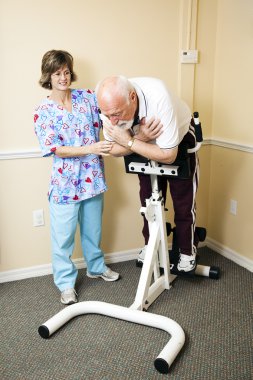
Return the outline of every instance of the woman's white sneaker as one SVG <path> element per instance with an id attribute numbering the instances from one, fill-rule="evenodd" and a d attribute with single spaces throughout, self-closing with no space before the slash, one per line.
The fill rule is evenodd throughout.
<path id="1" fill-rule="evenodd" d="M 74 288 L 71 288 L 67 289 L 62 292 L 61 293 L 61 303 L 65 305 L 70 305 L 77 302 L 77 294 Z"/>
<path id="2" fill-rule="evenodd" d="M 93 278 L 93 279 L 97 278 L 101 278 L 105 280 L 111 282 L 116 281 L 120 278 L 119 273 L 113 271 L 109 268 L 107 268 L 105 272 L 101 274 L 95 275 L 90 274 L 87 270 L 87 275 L 89 278 Z"/>

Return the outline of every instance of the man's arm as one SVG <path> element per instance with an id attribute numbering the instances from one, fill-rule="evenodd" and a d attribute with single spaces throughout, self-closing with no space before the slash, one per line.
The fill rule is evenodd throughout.
<path id="1" fill-rule="evenodd" d="M 129 148 L 125 148 L 125 147 L 118 144 L 119 143 L 114 142 L 112 147 L 110 151 L 110 155 L 114 156 L 115 157 L 120 157 L 128 155 L 132 153 L 133 153 Z"/>
<path id="2" fill-rule="evenodd" d="M 133 137 L 137 139 L 146 142 L 154 141 L 154 140 L 161 135 L 163 126 L 160 121 L 160 119 L 156 119 L 153 117 L 147 121 L 143 118 L 138 126 L 138 132 Z M 104 137 L 110 141 L 114 141 L 113 146 L 110 152 L 111 155 L 118 157 L 124 156 L 132 153 L 131 149 L 127 145 L 127 148 L 117 143 L 113 136 L 114 127 L 105 116 L 103 119 L 103 129 Z M 129 136 L 128 141 L 132 137 L 129 131 L 127 136 Z M 120 128 L 120 131 L 125 131 Z"/>
<path id="3" fill-rule="evenodd" d="M 131 152 L 133 152 L 152 160 L 162 163 L 167 164 L 172 164 L 175 160 L 177 156 L 178 149 L 177 147 L 170 149 L 161 149 L 158 145 L 149 143 L 146 143 L 137 139 L 133 139 L 132 147 L 131 148 Z"/>
<path id="4" fill-rule="evenodd" d="M 176 158 L 178 149 L 177 147 L 170 149 L 161 149 L 158 145 L 142 141 L 136 138 L 131 136 L 129 130 L 123 130 L 117 126 L 113 126 L 109 128 L 108 132 L 115 142 L 110 152 L 111 155 L 118 156 L 125 155 L 129 154 L 133 152 L 141 155 L 149 159 L 163 163 L 170 164 L 174 162 Z M 129 148 L 129 141 L 131 146 Z"/>

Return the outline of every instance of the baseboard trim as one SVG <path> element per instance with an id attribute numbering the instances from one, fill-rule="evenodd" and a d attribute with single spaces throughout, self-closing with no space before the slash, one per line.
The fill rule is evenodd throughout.
<path id="1" fill-rule="evenodd" d="M 245 268 L 251 272 L 253 272 L 253 260 L 252 260 L 241 255 L 235 251 L 221 244 L 215 240 L 211 238 L 207 237 L 205 241 L 206 245 L 211 249 L 241 266 Z"/>
<path id="2" fill-rule="evenodd" d="M 0 272 L 0 283 L 10 282 L 30 278 L 43 276 L 52 274 L 52 264 L 47 264 L 36 266 L 7 271 L 3 272 Z M 205 245 L 216 252 L 227 258 L 231 260 L 237 264 L 245 268 L 251 272 L 253 272 L 253 261 L 241 255 L 229 248 L 208 237 L 207 237 L 204 243 L 201 244 L 201 247 Z M 134 260 L 136 259 L 140 248 L 131 250 L 105 254 L 105 260 L 106 264 L 109 264 L 127 261 Z M 73 260 L 77 268 L 77 269 L 81 269 L 86 268 L 86 264 L 82 258 L 78 258 Z"/>
<path id="3" fill-rule="evenodd" d="M 52 274 L 52 264 L 45 264 L 31 267 L 24 268 L 2 272 L 0 272 L 0 283 L 10 282 L 30 278 L 43 276 Z M 105 260 L 106 264 L 109 264 L 121 262 L 135 260 L 140 249 L 131 250 L 105 254 Z M 77 269 L 81 269 L 86 268 L 86 263 L 82 258 L 78 258 L 73 260 L 77 268 Z"/>

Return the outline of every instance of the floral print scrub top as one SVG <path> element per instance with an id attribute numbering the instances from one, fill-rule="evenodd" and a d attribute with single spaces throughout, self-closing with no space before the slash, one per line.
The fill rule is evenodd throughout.
<path id="1" fill-rule="evenodd" d="M 99 141 L 99 136 L 101 125 L 95 93 L 90 90 L 81 90 L 71 89 L 72 101 L 72 112 L 68 112 L 64 107 L 47 98 L 36 108 L 34 114 L 35 132 L 38 137 L 43 156 L 53 155 L 53 164 L 49 191 L 48 196 L 53 198 L 54 202 L 61 204 L 67 204 L 81 201 L 95 196 L 107 190 L 104 174 L 104 166 L 102 157 L 97 155 L 91 154 L 81 157 L 61 158 L 54 154 L 57 147 L 64 146 L 86 146 Z"/>

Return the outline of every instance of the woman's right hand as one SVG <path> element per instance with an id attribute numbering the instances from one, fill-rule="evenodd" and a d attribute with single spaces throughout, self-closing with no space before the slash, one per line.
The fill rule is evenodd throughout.
<path id="1" fill-rule="evenodd" d="M 102 140 L 104 141 L 100 141 L 89 146 L 90 150 L 91 153 L 97 155 L 108 156 L 113 145 L 113 142 L 108 141 L 106 140 Z"/>

